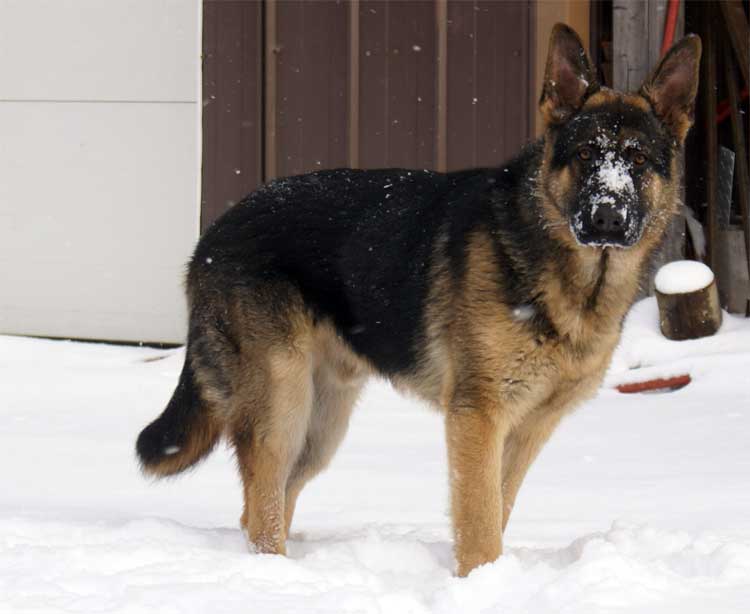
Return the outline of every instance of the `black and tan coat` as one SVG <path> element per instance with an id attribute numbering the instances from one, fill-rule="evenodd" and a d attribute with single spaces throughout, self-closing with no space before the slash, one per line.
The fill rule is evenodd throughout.
<path id="1" fill-rule="evenodd" d="M 677 210 L 684 138 L 691 123 L 700 51 L 699 39 L 690 36 L 673 48 L 638 94 L 623 94 L 600 87 L 578 38 L 567 26 L 557 26 L 552 34 L 541 105 L 547 127 L 545 136 L 503 167 L 442 174 L 422 170 L 326 171 L 275 181 L 248 196 L 211 227 L 196 247 L 187 280 L 190 321 L 185 365 L 174 396 L 161 416 L 141 432 L 136 449 L 146 472 L 165 476 L 188 468 L 206 455 L 223 435 L 233 443 L 244 484 L 245 506 L 241 521 L 250 542 L 259 552 L 284 553 L 296 500 L 305 483 L 328 464 L 346 432 L 350 414 L 368 376 L 381 376 L 428 401 L 445 414 L 458 573 L 462 575 L 502 554 L 502 534 L 526 471 L 563 415 L 597 390 L 618 339 L 624 315 L 634 300 L 650 256 Z"/>

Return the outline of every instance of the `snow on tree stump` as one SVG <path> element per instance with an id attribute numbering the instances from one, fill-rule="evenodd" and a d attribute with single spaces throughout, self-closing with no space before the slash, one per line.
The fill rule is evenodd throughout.
<path id="1" fill-rule="evenodd" d="M 713 335 L 721 327 L 722 316 L 714 274 L 709 267 L 699 262 L 683 260 L 669 263 L 660 268 L 655 278 L 655 287 L 660 319 L 660 328 L 663 335 L 672 340 L 685 340 Z"/>

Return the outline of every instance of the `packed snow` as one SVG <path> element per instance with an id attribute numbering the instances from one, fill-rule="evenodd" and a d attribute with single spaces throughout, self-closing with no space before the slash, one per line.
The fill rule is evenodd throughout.
<path id="1" fill-rule="evenodd" d="M 237 523 L 241 510 L 239 483 L 230 452 L 222 448 L 190 474 L 159 482 L 141 477 L 132 448 L 137 434 L 165 405 L 177 380 L 184 352 L 7 337 L 0 337 L 0 391 L 2 395 L 0 530 L 0 612 L 5 613 L 207 613 L 576 613 L 746 613 L 750 599 L 750 321 L 727 316 L 718 335 L 690 342 L 671 342 L 660 336 L 655 300 L 638 302 L 627 320 L 624 338 L 600 394 L 564 421 L 527 476 L 506 534 L 506 555 L 459 580 L 453 572 L 444 443 L 440 416 L 378 381 L 368 388 L 353 419 L 349 435 L 329 470 L 310 484 L 300 498 L 286 557 L 249 554 Z M 612 388 L 617 384 L 689 372 L 693 382 L 678 392 L 624 396 Z"/>
<path id="2" fill-rule="evenodd" d="M 655 288 L 663 294 L 678 294 L 698 291 L 707 287 L 714 281 L 714 275 L 711 269 L 701 262 L 686 260 L 681 260 L 668 263 L 660 268 L 654 280 Z"/>

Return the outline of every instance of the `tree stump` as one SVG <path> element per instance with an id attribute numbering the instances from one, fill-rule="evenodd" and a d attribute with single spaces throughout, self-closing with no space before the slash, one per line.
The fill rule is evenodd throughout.
<path id="1" fill-rule="evenodd" d="M 712 335 L 721 327 L 722 316 L 714 274 L 706 265 L 693 261 L 677 261 L 664 265 L 658 272 L 655 279 L 655 288 L 660 318 L 660 328 L 665 337 L 674 340 L 688 340 Z"/>

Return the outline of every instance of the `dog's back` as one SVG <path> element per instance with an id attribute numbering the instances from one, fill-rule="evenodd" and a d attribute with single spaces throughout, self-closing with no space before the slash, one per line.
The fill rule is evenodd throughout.
<path id="1" fill-rule="evenodd" d="M 330 321 L 337 333 L 381 374 L 391 376 L 413 370 L 419 358 L 425 330 L 425 306 L 434 277 L 434 263 L 441 257 L 456 271 L 461 267 L 468 234 L 481 227 L 490 232 L 497 222 L 487 204 L 490 199 L 507 201 L 500 209 L 505 227 L 521 233 L 520 206 L 531 207 L 530 201 L 519 202 L 517 185 L 523 178 L 507 169 L 480 169 L 444 174 L 434 172 L 398 169 L 367 171 L 346 169 L 320 172 L 273 181 L 240 202 L 207 231 L 195 251 L 188 277 L 191 308 L 196 315 L 215 302 L 212 295 L 246 291 L 269 293 L 268 299 L 281 306 L 291 300 L 288 292 L 297 293 L 316 319 Z M 525 162 L 514 165 L 524 173 L 529 165 Z M 536 217 L 526 225 L 536 227 Z"/>
<path id="2" fill-rule="evenodd" d="M 343 170 L 326 171 L 277 180 L 250 195 L 213 226 L 199 244 L 190 267 L 189 284 L 191 288 L 213 284 L 222 292 L 236 285 L 273 287 L 282 302 L 290 299 L 285 294 L 293 287 L 316 318 L 330 320 L 350 345 L 388 375 L 408 367 L 414 360 L 413 342 L 428 284 L 426 274 L 431 257 L 432 245 L 447 212 L 443 197 L 465 178 L 460 174 L 447 175 L 431 172 L 394 169 L 373 171 Z M 391 304 L 397 295 L 398 306 Z"/>

